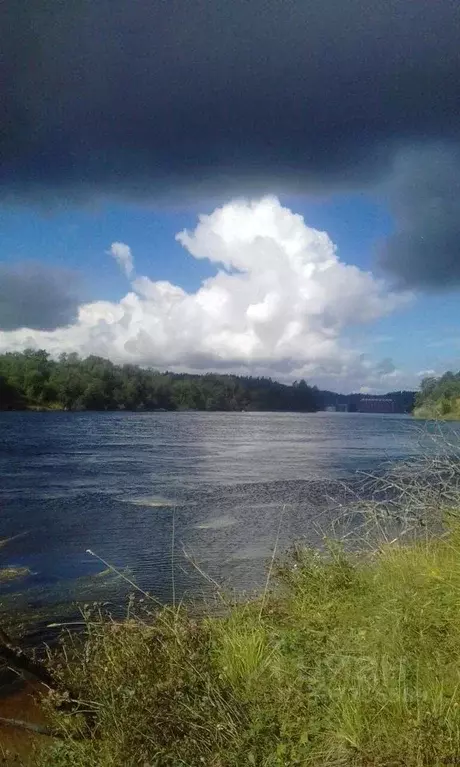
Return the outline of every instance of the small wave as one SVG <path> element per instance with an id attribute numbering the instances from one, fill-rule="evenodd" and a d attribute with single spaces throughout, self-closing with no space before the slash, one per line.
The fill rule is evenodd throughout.
<path id="1" fill-rule="evenodd" d="M 223 516 L 219 517 L 200 523 L 196 525 L 196 529 L 211 530 L 218 530 L 226 528 L 232 526 L 237 523 L 236 519 L 228 515 Z"/>
<path id="2" fill-rule="evenodd" d="M 272 550 L 267 546 L 248 546 L 241 549 L 233 554 L 229 559 L 229 561 L 237 561 L 257 559 L 264 559 L 268 560 L 272 555 Z"/>
<path id="3" fill-rule="evenodd" d="M 124 502 L 132 504 L 132 505 L 149 507 L 154 508 L 173 508 L 177 505 L 174 501 L 162 498 L 155 497 L 153 498 L 144 498 L 124 499 L 120 499 Z"/>

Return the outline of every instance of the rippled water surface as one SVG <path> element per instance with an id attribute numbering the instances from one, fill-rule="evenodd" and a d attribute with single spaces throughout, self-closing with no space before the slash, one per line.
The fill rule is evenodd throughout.
<path id="1" fill-rule="evenodd" d="M 324 512 L 343 480 L 350 482 L 361 473 L 377 470 L 383 462 L 400 460 L 419 452 L 424 429 L 408 417 L 350 414 L 212 413 L 185 412 L 132 414 L 0 413 L 0 539 L 16 538 L 0 546 L 0 567 L 17 566 L 30 568 L 31 575 L 20 583 L 2 585 L 3 593 L 26 588 L 30 603 L 79 597 L 99 598 L 105 576 L 95 577 L 105 566 L 85 552 L 88 548 L 119 568 L 129 568 L 139 584 L 163 600 L 171 599 L 173 575 L 176 594 L 196 594 L 204 582 L 190 560 L 221 583 L 241 589 L 258 588 L 264 575 L 264 563 L 271 554 L 283 509 L 280 548 L 302 537 L 314 540 Z"/>

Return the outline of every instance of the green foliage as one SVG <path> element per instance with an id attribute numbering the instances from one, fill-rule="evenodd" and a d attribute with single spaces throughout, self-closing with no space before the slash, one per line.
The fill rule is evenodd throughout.
<path id="1" fill-rule="evenodd" d="M 94 722 L 51 709 L 52 718 L 64 737 L 42 753 L 41 767 L 180 766 L 239 767 L 246 764 L 261 767 L 395 767 L 435 767 L 460 760 L 460 610 L 460 531 L 454 527 L 444 539 L 386 546 L 371 555 L 347 554 L 339 545 L 329 545 L 325 551 L 297 549 L 285 565 L 278 567 L 279 586 L 263 604 L 257 601 L 231 607 L 225 616 L 193 620 L 183 611 L 166 608 L 157 612 L 138 604 L 136 616 L 122 624 L 88 615 L 88 632 L 84 645 L 66 640 L 65 651 L 52 661 L 55 669 L 94 714 Z"/>
<path id="2" fill-rule="evenodd" d="M 4 375 L 0 374 L 0 409 L 22 409 L 24 406 L 23 398 L 19 391 Z"/>
<path id="3" fill-rule="evenodd" d="M 52 360 L 46 351 L 27 350 L 21 353 L 7 353 L 0 356 L 0 409 L 16 409 L 21 407 L 56 408 L 68 410 L 145 410 L 160 409 L 229 410 L 284 410 L 313 411 L 318 408 L 315 390 L 302 381 L 288 386 L 268 379 L 215 374 L 195 375 L 164 373 L 131 365 L 118 366 L 107 360 L 93 355 L 83 360 L 75 354 L 62 354 L 58 360 Z"/>
<path id="4" fill-rule="evenodd" d="M 0 355 L 0 410 L 32 408 L 75 410 L 179 410 L 236 411 L 244 410 L 312 412 L 330 405 L 347 404 L 351 410 L 359 409 L 360 394 L 341 395 L 311 387 L 303 380 L 287 385 L 263 377 L 209 374 L 199 375 L 164 373 L 131 365 L 115 365 L 108 360 L 93 355 L 83 360 L 75 353 L 61 355 L 58 360 L 52 360 L 46 351 L 28 350 Z M 394 401 L 396 412 L 411 412 L 414 400 L 414 392 L 389 392 Z"/>
<path id="5" fill-rule="evenodd" d="M 422 380 L 420 392 L 417 394 L 415 406 L 416 406 L 415 414 L 420 417 L 431 418 L 448 418 L 455 419 L 460 418 L 460 372 L 455 374 L 448 370 L 444 375 L 438 378 L 428 377 Z"/>

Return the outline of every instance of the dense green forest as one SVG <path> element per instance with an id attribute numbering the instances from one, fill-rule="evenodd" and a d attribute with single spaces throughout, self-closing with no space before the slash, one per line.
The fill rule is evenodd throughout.
<path id="1" fill-rule="evenodd" d="M 92 356 L 82 360 L 76 353 L 62 354 L 56 361 L 44 350 L 0 354 L 0 409 L 121 410 L 182 410 L 186 409 L 235 411 L 242 410 L 311 412 L 324 409 L 328 405 L 347 405 L 351 411 L 359 410 L 361 394 L 343 395 L 309 386 L 304 380 L 287 385 L 268 378 L 207 373 L 202 375 L 161 372 L 132 365 L 116 365 L 104 358 Z M 414 400 L 414 392 L 389 392 L 395 403 L 396 412 L 411 412 Z"/>
<path id="2" fill-rule="evenodd" d="M 433 418 L 443 418 L 460 419 L 460 372 L 455 373 L 448 371 L 440 377 L 428 377 L 422 380 L 420 392 L 416 395 L 415 414 L 420 417 Z"/>
<path id="3" fill-rule="evenodd" d="M 75 410 L 145 410 L 162 409 L 171 410 L 186 409 L 209 410 L 272 410 L 313 411 L 318 408 L 316 391 L 302 380 L 291 385 L 284 385 L 268 378 L 262 378 L 212 374 L 198 375 L 164 373 L 131 365 L 118 366 L 106 359 L 94 356 L 82 359 L 76 354 L 63 354 L 55 361 L 44 351 L 27 350 L 21 353 L 7 353 L 0 356 L 0 409 L 37 408 Z"/>

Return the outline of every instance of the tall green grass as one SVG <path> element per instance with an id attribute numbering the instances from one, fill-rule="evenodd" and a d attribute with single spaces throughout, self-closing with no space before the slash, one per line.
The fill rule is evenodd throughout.
<path id="1" fill-rule="evenodd" d="M 413 415 L 417 418 L 421 419 L 442 420 L 460 420 L 460 398 L 456 397 L 444 397 L 434 400 L 428 399 L 420 405 L 414 409 Z"/>
<path id="2" fill-rule="evenodd" d="M 58 713 L 54 696 L 45 702 L 63 739 L 52 742 L 40 756 L 40 767 L 174 767 L 299 766 L 306 767 L 420 767 L 460 763 L 460 527 L 454 523 L 443 537 L 388 543 L 368 553 L 349 553 L 333 542 L 322 551 L 298 548 L 276 570 L 270 593 L 262 600 L 229 606 L 224 616 L 192 619 L 183 608 L 157 610 L 146 600 L 130 606 L 130 619 L 122 623 L 88 612 L 86 641 L 69 638 L 51 663 L 66 685 L 75 690 L 91 721 L 83 714 Z"/>

